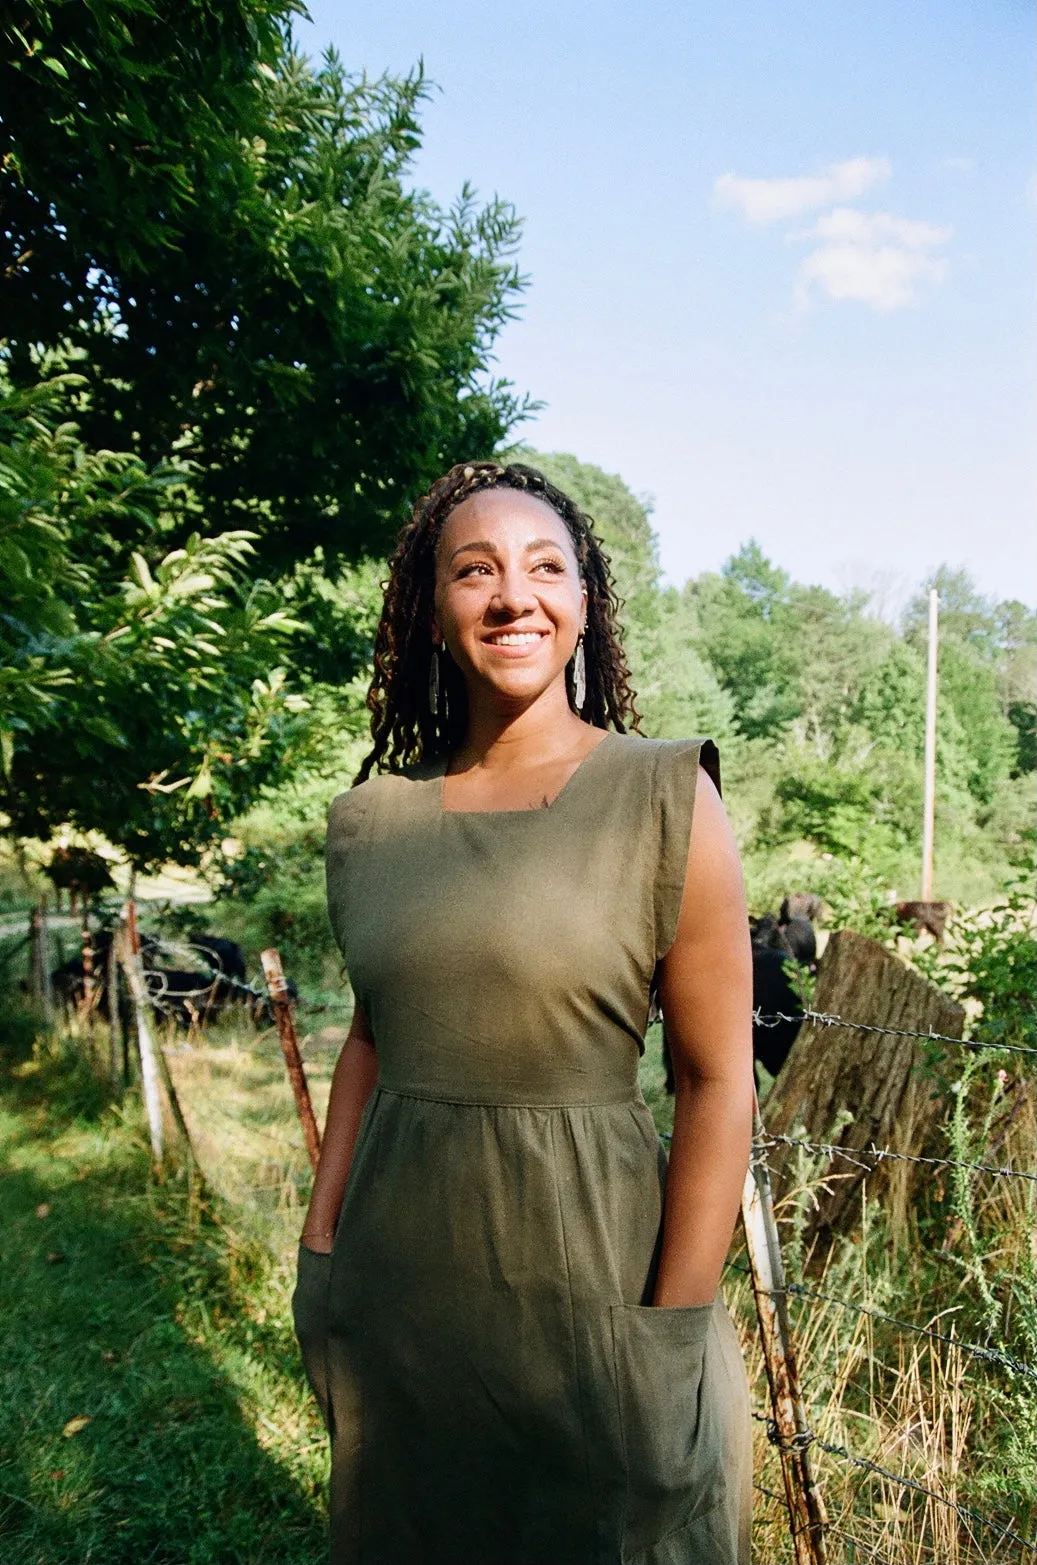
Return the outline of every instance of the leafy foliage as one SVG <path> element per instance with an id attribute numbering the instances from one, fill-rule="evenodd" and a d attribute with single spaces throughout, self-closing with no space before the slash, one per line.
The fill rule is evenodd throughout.
<path id="1" fill-rule="evenodd" d="M 206 539 L 194 533 L 151 568 L 142 552 L 132 552 L 127 576 L 118 575 L 121 529 L 160 531 L 159 511 L 176 471 L 145 469 L 136 457 L 84 449 L 73 424 L 58 421 L 63 382 L 56 381 L 0 399 L 0 548 L 6 568 L 0 582 L 0 735 L 3 741 L 3 807 L 14 835 L 46 838 L 63 823 L 101 831 L 140 865 L 168 859 L 196 860 L 202 847 L 280 765 L 300 706 L 276 661 L 294 625 L 269 587 L 244 579 L 253 546 L 241 530 Z"/>
<path id="2" fill-rule="evenodd" d="M 426 84 L 419 69 L 405 78 L 350 76 L 333 54 L 315 68 L 292 50 L 287 29 L 296 1 L 118 0 L 112 5 L 21 0 L 0 19 L 0 373 L 0 561 L 7 569 L 0 610 L 0 717 L 7 830 L 45 839 L 60 826 L 100 831 L 139 864 L 196 859 L 252 801 L 261 785 L 307 759 L 303 686 L 314 708 L 336 722 L 350 702 L 337 697 L 368 657 L 372 566 L 385 552 L 410 498 L 456 458 L 487 454 L 527 406 L 488 372 L 493 341 L 522 286 L 513 258 L 519 222 L 503 201 L 480 204 L 466 186 L 448 212 L 408 182 Z"/>
<path id="3" fill-rule="evenodd" d="M 43 349 L 69 358 L 85 379 L 77 411 L 87 447 L 129 450 L 150 466 L 177 453 L 193 460 L 190 483 L 181 493 L 178 542 L 195 529 L 250 528 L 265 572 L 281 573 L 321 549 L 327 563 L 385 550 L 410 498 L 456 460 L 490 453 L 527 405 L 487 374 L 492 344 L 522 285 L 512 257 L 519 229 L 513 209 L 497 199 L 481 207 L 466 186 L 449 212 L 407 184 L 408 165 L 420 143 L 419 108 L 427 89 L 420 70 L 403 79 L 350 77 L 334 54 L 316 69 L 292 51 L 283 34 L 292 5 L 243 0 L 232 6 L 140 0 L 112 8 L 23 2 L 27 14 L 7 25 L 0 79 L 7 147 L 3 265 L 7 354 L 15 381 L 31 384 Z"/>

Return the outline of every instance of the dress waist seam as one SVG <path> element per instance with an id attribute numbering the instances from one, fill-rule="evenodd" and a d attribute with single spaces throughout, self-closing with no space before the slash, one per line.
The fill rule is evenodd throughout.
<path id="1" fill-rule="evenodd" d="M 379 1082 L 377 1090 L 380 1094 L 423 1102 L 429 1102 L 462 1107 L 508 1109 L 532 1109 L 555 1112 L 579 1108 L 593 1108 L 617 1106 L 645 1107 L 644 1100 L 640 1093 L 625 1088 L 613 1096 L 592 1098 L 540 1099 L 511 1099 L 471 1097 L 453 1093 L 439 1093 L 395 1087 Z"/>

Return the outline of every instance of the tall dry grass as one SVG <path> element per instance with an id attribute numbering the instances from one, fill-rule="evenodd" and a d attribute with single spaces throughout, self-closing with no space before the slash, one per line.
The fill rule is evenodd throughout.
<path id="1" fill-rule="evenodd" d="M 949 1172 L 919 1169 L 891 1202 L 888 1187 L 877 1201 L 863 1188 L 858 1223 L 826 1249 L 801 1245 L 805 1221 L 824 1170 L 801 1155 L 798 1176 L 777 1213 L 791 1280 L 835 1301 L 792 1296 L 794 1341 L 810 1426 L 819 1440 L 812 1450 L 832 1527 L 828 1556 L 834 1561 L 882 1560 L 902 1565 L 1036 1565 L 1037 1548 L 1003 1536 L 1003 1528 L 1031 1540 L 1037 1529 L 1037 1380 L 975 1357 L 963 1345 L 989 1347 L 1036 1367 L 1034 1300 L 1037 1188 L 1031 1181 L 973 1174 L 965 1203 Z M 997 1164 L 1033 1170 L 1037 1145 L 1037 1095 L 1032 1081 L 1018 1080 L 987 1124 L 986 1149 L 968 1136 L 962 1146 L 949 1137 L 948 1155 L 990 1162 L 991 1139 Z M 784 1505 L 780 1458 L 759 1421 L 756 1426 L 757 1480 L 757 1495 L 755 1548 L 758 1560 L 775 1565 L 794 1560 Z M 749 1280 L 732 1267 L 724 1285 L 741 1333 L 757 1410 L 767 1413 L 766 1383 Z M 820 1442 L 842 1448 L 934 1493 L 937 1499 L 869 1472 L 825 1451 Z M 939 1332 L 954 1342 L 938 1342 L 878 1319 L 877 1314 Z M 986 1526 L 962 1513 L 970 1510 L 1001 1525 Z"/>
<path id="2" fill-rule="evenodd" d="M 949 1505 L 852 1465 L 814 1445 L 814 1457 L 831 1523 L 829 1559 L 849 1565 L 876 1559 L 896 1565 L 1037 1565 L 1037 1549 L 1025 1547 L 953 1510 L 956 1505 L 996 1519 L 1026 1538 L 1037 1530 L 1037 1383 L 975 1359 L 958 1347 L 899 1330 L 852 1307 L 858 1305 L 966 1342 L 992 1345 L 1037 1365 L 1033 1280 L 1037 1272 L 1037 1187 L 1028 1182 L 980 1174 L 962 1189 L 947 1171 L 905 1171 L 894 1193 L 875 1200 L 863 1189 L 858 1223 L 824 1252 L 805 1239 L 814 1192 L 831 1171 L 801 1154 L 794 1181 L 778 1212 L 790 1279 L 841 1302 L 796 1298 L 791 1302 L 795 1342 L 810 1425 L 819 1439 L 905 1476 Z M 298 1234 L 311 1176 L 276 1036 L 225 1023 L 189 1040 L 169 1033 L 162 1041 L 204 1177 L 231 1207 L 242 1228 L 288 1260 Z M 992 1108 L 989 1076 L 974 1073 L 964 1086 L 969 1105 L 948 1128 L 948 1155 L 1033 1169 L 1037 1144 L 1037 1092 L 1026 1078 L 994 1083 Z M 794 1562 L 778 1455 L 760 1421 L 756 1423 L 755 1559 L 763 1565 Z M 724 1288 L 743 1343 L 756 1410 L 766 1417 L 768 1398 L 751 1291 L 745 1274 L 731 1268 Z M 302 1036 L 304 1059 L 319 1119 L 323 1117 L 332 1069 L 346 1029 L 325 1027 Z M 666 1118 L 657 1038 L 652 1038 L 643 1064 L 643 1086 L 659 1120 Z M 745 1264 L 736 1240 L 732 1261 Z"/>

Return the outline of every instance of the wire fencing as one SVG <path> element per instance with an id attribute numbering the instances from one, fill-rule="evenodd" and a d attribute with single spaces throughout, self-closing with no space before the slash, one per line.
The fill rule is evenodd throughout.
<path id="1" fill-rule="evenodd" d="M 842 1441 L 827 1438 L 807 1422 L 790 1438 L 783 1438 L 772 1412 L 753 1408 L 753 1418 L 767 1429 L 769 1445 L 785 1456 L 813 1450 L 862 1475 L 942 1508 L 962 1524 L 977 1547 L 971 1558 L 1002 1559 L 1005 1545 L 1018 1551 L 1012 1558 L 1028 1562 L 1037 1561 L 1037 1533 L 1020 1530 L 1017 1523 L 993 1516 L 920 1479 L 852 1449 Z M 772 1175 L 771 1154 L 784 1148 L 806 1155 L 824 1165 L 844 1163 L 867 1176 L 885 1163 L 906 1165 L 920 1171 L 947 1171 L 973 1179 L 1014 1181 L 1026 1192 L 1037 1184 L 1037 1169 L 978 1159 L 913 1153 L 871 1143 L 863 1147 L 848 1147 L 831 1140 L 770 1132 L 761 1126 L 753 1141 L 752 1164 Z M 802 1305 L 792 1333 L 797 1339 L 809 1332 L 811 1322 L 802 1312 L 818 1305 L 892 1328 L 893 1332 L 961 1355 L 978 1369 L 987 1366 L 1031 1387 L 1037 1382 L 1037 1364 L 993 1344 L 966 1340 L 949 1331 L 907 1320 L 852 1297 L 782 1278 L 781 1286 L 766 1291 Z M 754 1014 L 754 1024 L 765 1027 L 809 1020 L 820 1026 L 946 1045 L 996 1060 L 1001 1054 L 1037 1059 L 1037 1049 L 1023 1044 L 990 1043 L 935 1031 L 876 1025 L 808 1008 L 799 1018 L 782 1013 Z M 901 1561 L 841 1526 L 825 1520 L 824 1539 L 803 1536 L 809 1530 L 792 1516 L 792 1541 L 797 1561 L 827 1560 L 832 1542 L 846 1547 L 848 1560 L 873 1559 L 901 1565 Z M 762 1497 L 785 1507 L 789 1498 L 759 1481 L 753 1486 Z M 732 1258 L 727 1269 L 750 1279 L 753 1269 Z M 806 1380 L 815 1396 L 824 1389 L 807 1376 Z M 945 1565 L 939 1555 L 930 1555 L 934 1565 Z M 1037 1421 L 1037 1395 L 1030 1393 Z M 1037 1510 L 1037 1484 L 1030 1512 Z M 885 1367 L 895 1374 L 897 1366 L 891 1362 Z M 984 1541 L 974 1540 L 977 1528 Z"/>
<path id="2" fill-rule="evenodd" d="M 965 1359 L 977 1374 L 991 1369 L 1026 1387 L 1029 1403 L 1037 1405 L 1033 1386 L 1037 1379 L 1037 1365 L 993 1342 L 969 1341 L 950 1331 L 902 1318 L 848 1292 L 834 1292 L 799 1281 L 785 1281 L 782 1292 L 801 1306 L 795 1332 L 799 1336 L 810 1329 L 809 1311 L 821 1306 L 891 1328 L 897 1338 L 911 1338 Z M 920 1172 L 945 1171 L 966 1180 L 1010 1181 L 1029 1195 L 1037 1183 L 1037 1169 L 977 1158 L 927 1155 L 886 1146 L 847 1147 L 834 1140 L 763 1131 L 754 1140 L 753 1161 L 770 1166 L 774 1152 L 788 1149 L 835 1168 L 842 1164 L 867 1175 L 883 1164 L 905 1165 Z M 845 1441 L 831 1439 L 807 1425 L 806 1444 L 864 1476 L 948 1510 L 973 1536 L 977 1528 L 983 1536 L 981 1559 L 1002 1558 L 1005 1546 L 1018 1550 L 1017 1559 L 1037 1559 L 1037 1534 L 962 1501 L 959 1497 L 853 1449 Z M 1003 1055 L 1037 1060 L 1037 1049 L 1024 1044 L 986 1043 L 981 1039 L 956 1037 L 933 1030 L 878 1026 L 825 1012 L 806 1010 L 803 1019 L 825 1028 L 837 1027 L 946 1046 L 985 1055 L 994 1063 Z M 879 1560 L 888 1557 L 842 1527 L 828 1527 L 829 1537 Z M 773 1416 L 755 1409 L 753 1417 L 765 1425 L 772 1444 L 780 1439 Z M 757 1017 L 756 1025 L 775 1025 L 794 1019 L 784 1015 Z M 732 1260 L 730 1269 L 748 1276 L 750 1269 Z M 895 1373 L 896 1363 L 885 1366 Z"/>
<path id="3" fill-rule="evenodd" d="M 853 1444 L 813 1427 L 820 1420 L 806 1416 L 794 1434 L 781 1434 L 774 1404 L 769 1410 L 753 1408 L 753 1418 L 766 1429 L 770 1445 L 783 1457 L 814 1452 L 823 1455 L 821 1480 L 832 1479 L 831 1463 L 941 1509 L 965 1529 L 962 1561 L 1006 1559 L 1004 1549 L 1013 1548 L 1020 1565 L 1037 1565 L 1037 1534 L 962 1501 L 954 1487 L 959 1474 L 952 1474 L 951 1492 L 853 1448 Z M 205 1017 L 218 988 L 244 1006 L 254 1020 L 279 1021 L 286 1015 L 318 1017 L 350 1012 L 350 1000 L 306 1000 L 285 984 L 278 995 L 270 984 L 251 983 L 223 971 L 207 949 L 187 941 L 151 940 L 148 966 L 144 968 L 146 1003 L 154 1015 L 182 1024 L 184 1007 L 194 1007 L 196 1028 Z M 953 1331 L 912 1321 L 845 1292 L 833 1292 L 801 1280 L 786 1280 L 781 1270 L 779 1284 L 766 1290 L 785 1307 L 790 1301 L 798 1305 L 792 1335 L 808 1338 L 812 1329 L 811 1310 L 837 1311 L 890 1329 L 896 1339 L 912 1339 L 945 1356 L 961 1355 L 975 1375 L 992 1371 L 1028 1388 L 1037 1383 L 1037 1364 L 997 1343 L 967 1340 Z M 1019 1167 L 1017 1162 L 911 1152 L 888 1146 L 847 1147 L 837 1140 L 771 1132 L 762 1128 L 753 1140 L 752 1165 L 778 1177 L 771 1160 L 778 1153 L 797 1153 L 829 1167 L 844 1165 L 867 1176 L 886 1163 L 978 1180 L 1010 1182 L 1028 1196 L 1037 1184 L 1037 1168 Z M 756 1490 L 767 1502 L 789 1506 L 794 1557 L 799 1562 L 822 1562 L 833 1558 L 831 1546 L 844 1549 L 846 1560 L 872 1559 L 902 1565 L 882 1550 L 882 1536 L 865 1538 L 847 1528 L 847 1516 L 807 1529 L 790 1502 L 788 1472 L 784 1496 L 758 1480 Z M 753 1018 L 762 1027 L 807 1021 L 819 1026 L 945 1046 L 996 1059 L 1004 1055 L 1037 1060 L 1037 1047 L 956 1037 L 943 1032 L 879 1025 L 809 1008 L 799 1017 L 776 1013 Z M 173 987 L 160 962 L 189 962 L 207 982 Z M 808 1367 L 806 1404 L 820 1407 L 822 1426 L 826 1415 L 825 1390 Z M 254 1129 L 284 1150 L 284 1138 L 260 1123 Z M 728 1269 L 747 1278 L 753 1270 L 732 1258 Z M 897 1373 L 892 1351 L 887 1363 L 872 1367 Z M 217 1120 L 234 1118 L 216 1104 Z M 759 1296 L 760 1279 L 753 1275 L 753 1284 Z M 930 1552 L 933 1565 L 946 1563 Z"/>
<path id="4" fill-rule="evenodd" d="M 878 1025 L 850 1020 L 832 1014 L 805 1009 L 799 1016 L 778 1012 L 770 1012 L 763 1016 L 759 1010 L 753 1012 L 754 1026 L 769 1028 L 788 1023 L 811 1022 L 822 1027 L 842 1027 L 866 1034 L 916 1039 L 926 1042 L 940 1042 L 976 1052 L 1004 1052 L 1037 1058 L 1037 1047 L 961 1038 L 931 1030 L 922 1032 L 911 1029 Z"/>

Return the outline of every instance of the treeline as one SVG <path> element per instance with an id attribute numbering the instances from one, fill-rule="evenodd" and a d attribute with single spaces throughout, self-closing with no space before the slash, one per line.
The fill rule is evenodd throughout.
<path id="1" fill-rule="evenodd" d="M 525 401 L 489 372 L 492 344 L 522 287 L 513 256 L 519 227 L 512 208 L 464 190 L 446 211 L 408 181 L 426 86 L 419 71 L 405 78 L 349 76 L 334 56 L 314 67 L 291 47 L 292 0 L 114 0 L 105 6 L 17 0 L 0 16 L 0 761 L 7 836 L 46 839 L 64 827 L 101 832 L 140 868 L 167 860 L 194 861 L 266 784 L 287 773 L 304 752 L 310 725 L 302 710 L 311 686 L 347 681 L 363 659 L 364 638 L 344 599 L 327 589 L 345 566 L 385 552 L 410 497 L 455 460 L 493 451 L 521 416 Z"/>
<path id="2" fill-rule="evenodd" d="M 325 944 L 319 868 L 325 802 L 351 775 L 363 747 L 363 696 L 384 560 L 410 499 L 453 462 L 506 451 L 529 404 L 491 373 L 493 341 L 521 295 L 515 212 L 464 190 L 446 212 L 410 183 L 424 80 L 350 76 L 333 56 L 315 67 L 292 49 L 288 0 L 115 0 L 104 8 L 21 0 L 0 20 L 0 829 L 26 864 L 57 837 L 109 843 L 140 870 L 171 861 L 199 865 L 263 938 L 318 952 Z M 721 744 L 728 796 L 758 905 L 795 880 L 835 893 L 850 880 L 915 892 L 921 815 L 924 694 L 924 591 L 894 627 L 874 615 L 866 598 L 796 584 L 749 543 L 724 568 L 677 589 L 662 586 L 650 514 L 621 481 L 571 457 L 524 452 L 596 517 L 614 564 L 646 734 L 712 733 Z M 1037 617 L 1020 603 L 988 603 L 963 576 L 943 570 L 936 877 L 941 894 L 982 900 L 1024 849 L 1034 796 Z"/>
<path id="3" fill-rule="evenodd" d="M 649 510 L 620 479 L 570 456 L 518 450 L 592 513 L 612 558 L 644 732 L 661 738 L 710 733 L 720 745 L 727 800 L 744 851 L 751 902 L 761 912 L 792 888 L 817 890 L 860 926 L 868 907 L 917 895 L 921 856 L 928 588 L 925 582 L 894 626 L 878 617 L 865 593 L 839 594 L 793 581 L 750 541 L 716 573 L 705 573 L 679 589 L 663 586 Z M 1037 781 L 1034 690 L 1037 683 L 1037 613 L 1019 602 L 989 602 L 963 573 L 943 568 L 932 578 L 942 597 L 937 766 L 936 892 L 960 902 L 987 902 L 1032 850 Z M 364 673 L 348 687 L 324 690 L 316 725 L 324 738 L 290 783 L 270 795 L 237 826 L 241 855 L 220 867 L 220 876 L 245 933 L 314 951 L 325 943 L 321 859 L 325 804 L 336 789 L 347 786 L 365 748 Z M 370 637 L 379 610 L 381 570 L 369 567 L 349 572 L 333 590 Z"/>
<path id="4" fill-rule="evenodd" d="M 716 574 L 705 573 L 678 589 L 661 588 L 649 516 L 622 484 L 566 458 L 543 457 L 543 464 L 597 508 L 614 551 L 647 732 L 667 736 L 709 731 L 722 746 L 731 807 L 749 859 L 751 882 L 761 897 L 793 875 L 835 882 L 851 864 L 905 896 L 917 895 L 921 845 L 928 597 L 930 585 L 940 592 L 936 875 L 941 895 L 983 899 L 1032 850 L 1037 749 L 1037 612 L 1020 602 L 985 599 L 965 573 L 944 566 L 923 584 L 893 625 L 878 616 L 866 592 L 843 594 L 795 582 L 749 541 Z"/>

